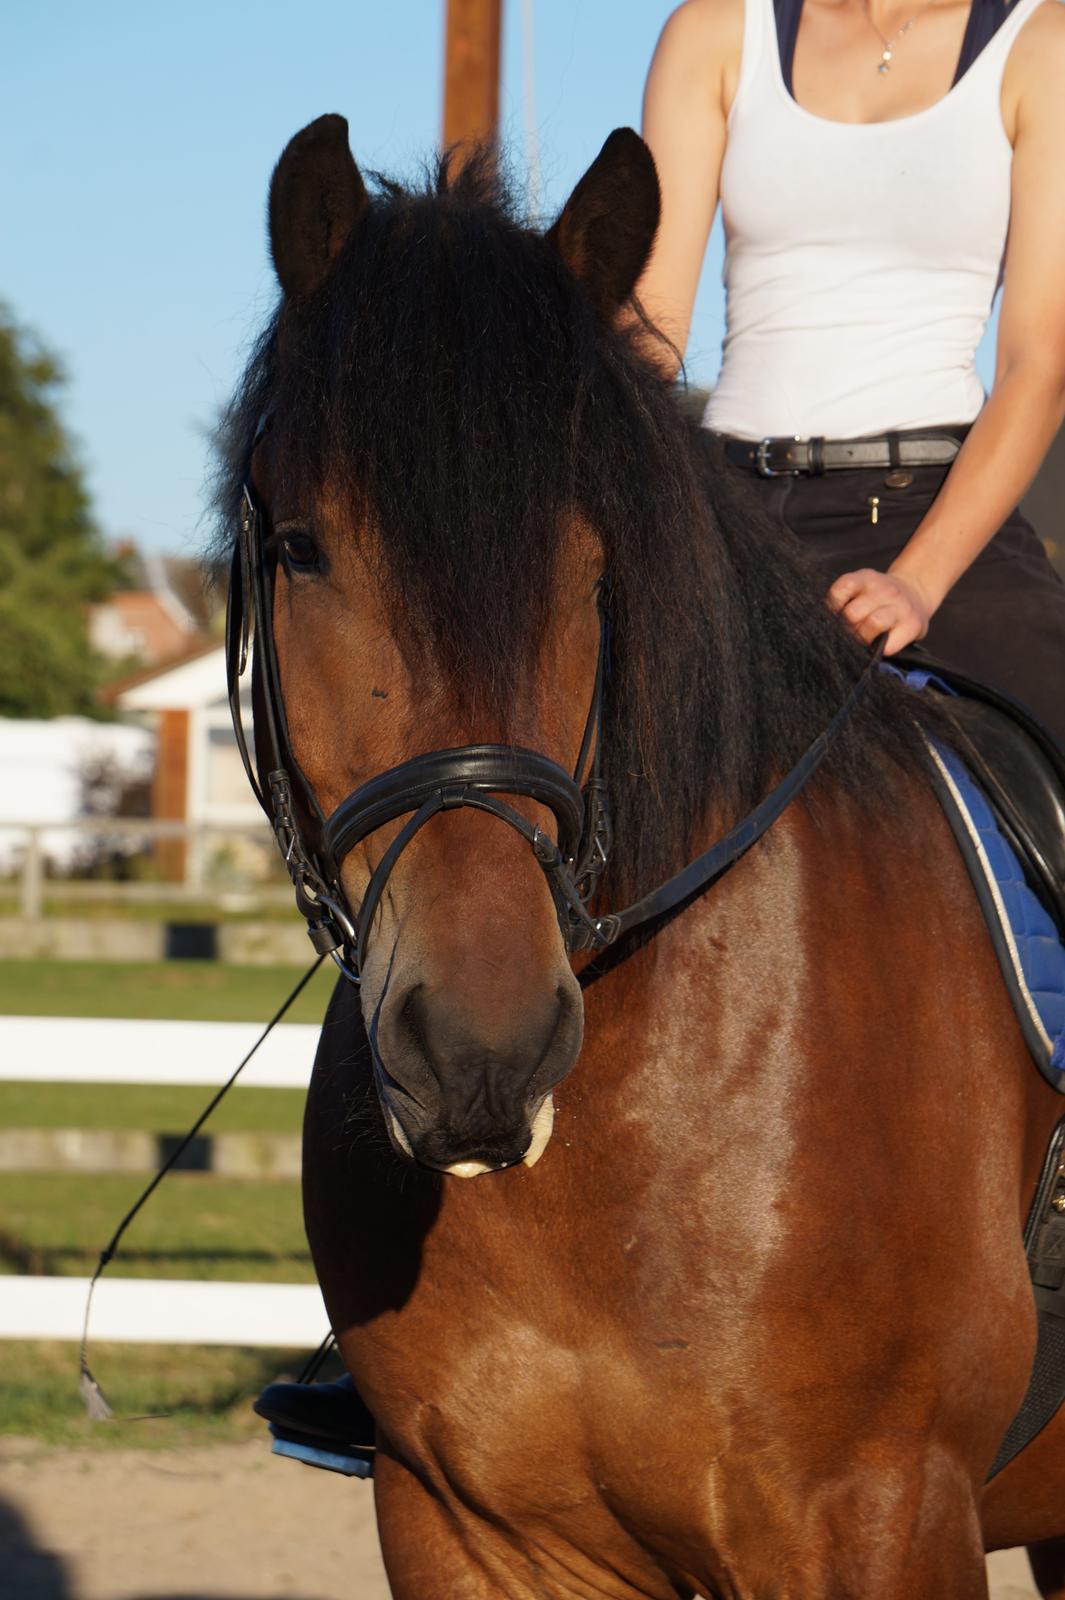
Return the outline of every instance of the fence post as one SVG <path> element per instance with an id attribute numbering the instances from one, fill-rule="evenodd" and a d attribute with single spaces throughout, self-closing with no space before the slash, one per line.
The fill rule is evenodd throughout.
<path id="1" fill-rule="evenodd" d="M 202 896 L 204 890 L 207 837 L 206 825 L 198 821 L 186 836 L 189 840 L 185 863 L 185 888 L 196 897 Z"/>
<path id="2" fill-rule="evenodd" d="M 22 866 L 21 883 L 21 915 L 28 920 L 39 920 L 43 912 L 43 859 L 41 845 L 41 829 L 31 825 L 27 830 L 27 846 Z"/>

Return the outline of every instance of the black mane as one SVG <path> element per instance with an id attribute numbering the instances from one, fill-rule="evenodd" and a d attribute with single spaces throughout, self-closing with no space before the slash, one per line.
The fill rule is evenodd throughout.
<path id="1" fill-rule="evenodd" d="M 641 891 L 680 865 L 708 808 L 723 822 L 747 810 L 826 725 L 862 669 L 866 653 L 829 614 L 799 555 L 736 492 L 711 436 L 685 423 L 671 387 L 638 358 L 631 338 L 605 326 L 549 241 L 521 226 L 503 182 L 484 159 L 454 172 L 445 158 L 418 191 L 378 178 L 372 203 L 323 286 L 302 304 L 281 307 L 264 332 L 225 419 L 219 497 L 224 539 L 232 528 L 258 419 L 272 414 L 284 473 L 295 504 L 328 478 L 356 498 L 380 535 L 397 629 L 422 649 L 470 710 L 472 739 L 479 707 L 502 725 L 535 667 L 566 515 L 578 508 L 602 537 L 608 578 L 613 664 L 608 687 L 606 755 L 616 833 L 611 899 Z M 914 748 L 911 719 L 885 685 L 838 747 L 830 769 L 851 790 L 875 792 Z"/>

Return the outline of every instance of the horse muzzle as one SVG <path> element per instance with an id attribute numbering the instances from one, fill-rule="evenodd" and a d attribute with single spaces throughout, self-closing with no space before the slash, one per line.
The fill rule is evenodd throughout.
<path id="1" fill-rule="evenodd" d="M 382 1107 L 389 1136 L 397 1152 L 406 1159 L 452 1177 L 471 1178 L 521 1165 L 532 1167 L 539 1161 L 550 1140 L 554 1123 L 554 1096 L 549 1092 L 526 1120 L 527 1126 L 517 1131 L 512 1138 L 504 1134 L 476 1144 L 463 1155 L 455 1155 L 463 1147 L 441 1129 L 417 1140 L 417 1147 L 406 1131 L 391 1099 L 382 1095 Z"/>
<path id="2" fill-rule="evenodd" d="M 560 985 L 537 1027 L 527 1024 L 519 1037 L 489 1046 L 470 1037 L 461 1017 L 442 1017 L 415 992 L 371 1030 L 375 1079 L 388 1133 L 398 1153 L 420 1165 L 455 1176 L 470 1177 L 538 1161 L 551 1137 L 554 1113 L 552 1090 L 577 1061 L 583 1029 L 583 1009 L 577 985 Z"/>

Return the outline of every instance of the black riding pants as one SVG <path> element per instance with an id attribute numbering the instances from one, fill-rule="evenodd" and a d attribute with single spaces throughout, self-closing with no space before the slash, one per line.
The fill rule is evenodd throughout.
<path id="1" fill-rule="evenodd" d="M 1065 749 L 1065 587 L 1032 527 L 1016 510 L 953 588 L 932 619 L 924 647 L 942 661 L 1005 692 L 1030 710 Z M 762 478 L 738 466 L 726 469 L 744 481 L 741 491 L 754 496 L 764 511 L 798 537 L 826 589 L 842 573 L 865 567 L 885 571 L 913 534 L 945 480 L 947 467 L 913 467 L 909 486 L 890 488 L 883 469 L 837 471 L 817 477 Z"/>

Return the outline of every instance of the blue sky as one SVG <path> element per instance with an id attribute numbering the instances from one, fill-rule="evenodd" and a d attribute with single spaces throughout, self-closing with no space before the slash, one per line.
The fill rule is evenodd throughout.
<path id="1" fill-rule="evenodd" d="M 312 0 L 301 8 L 274 0 L 188 0 L 166 7 L 130 0 L 8 1 L 2 33 L 6 66 L 0 137 L 5 156 L 0 183 L 0 297 L 62 357 L 71 378 L 64 413 L 81 446 L 99 522 L 109 537 L 133 536 L 146 547 L 193 554 L 203 542 L 208 432 L 241 364 L 242 354 L 273 302 L 274 284 L 265 249 L 264 206 L 271 167 L 290 134 L 325 110 L 346 114 L 359 163 L 409 175 L 437 142 L 440 125 L 444 0 Z M 545 214 L 553 215 L 614 125 L 638 125 L 643 77 L 670 0 L 534 0 L 535 104 Z M 721 336 L 720 237 L 715 231 L 700 289 L 688 358 L 692 379 L 707 382 L 716 374 Z M 504 0 L 503 134 L 516 164 L 526 161 L 521 12 L 518 0 Z"/>

